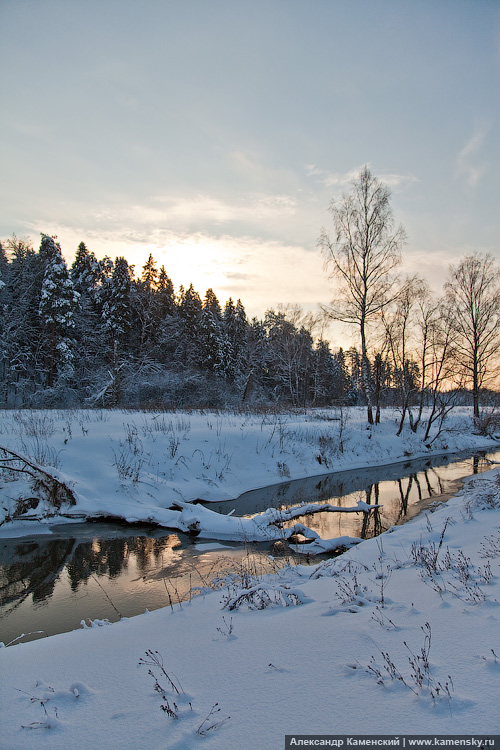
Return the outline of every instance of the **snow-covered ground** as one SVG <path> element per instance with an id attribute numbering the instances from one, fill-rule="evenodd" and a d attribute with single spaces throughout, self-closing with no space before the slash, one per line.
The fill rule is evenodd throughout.
<path id="1" fill-rule="evenodd" d="M 458 409 L 448 421 L 447 431 L 424 442 L 421 433 L 414 434 L 409 430 L 396 438 L 398 415 L 388 411 L 383 414 L 381 424 L 368 428 L 364 409 L 353 408 L 341 412 L 334 410 L 312 410 L 302 413 L 253 414 L 163 413 L 111 411 L 31 411 L 3 412 L 0 430 L 0 445 L 47 467 L 71 488 L 77 505 L 61 507 L 65 522 L 71 516 L 116 516 L 133 522 L 147 521 L 213 538 L 257 540 L 280 534 L 269 526 L 276 516 L 243 520 L 218 514 L 202 506 L 184 505 L 194 500 L 219 501 L 233 499 L 250 489 L 338 470 L 386 464 L 414 457 L 486 447 L 495 443 L 471 432 L 470 410 Z M 11 536 L 15 533 L 33 533 L 34 521 L 15 520 L 19 515 L 18 497 L 31 497 L 34 491 L 22 481 L 13 481 L 0 487 L 0 534 Z M 53 523 L 52 508 L 44 501 L 35 508 L 25 507 L 23 517 Z"/>
<path id="2" fill-rule="evenodd" d="M 102 621 L 77 631 L 0 649 L 2 734 L 0 744 L 4 748 L 185 748 L 198 747 L 260 749 L 283 747 L 285 734 L 499 733 L 500 663 L 500 473 L 497 469 L 469 480 L 460 495 L 375 539 L 364 541 L 339 557 L 314 565 L 289 567 L 263 581 L 251 577 L 242 561 L 240 568 L 188 602 L 109 625 Z M 160 521 L 174 499 L 225 499 L 257 486 L 336 469 L 387 463 L 413 455 L 488 446 L 488 440 L 472 435 L 466 412 L 454 414 L 451 432 L 441 435 L 428 449 L 416 435 L 395 439 L 395 419 L 388 413 L 382 424 L 367 431 L 362 414 L 353 409 L 341 435 L 331 412 L 269 417 L 197 414 L 151 415 L 124 413 L 32 413 L 4 415 L 0 444 L 31 455 L 38 439 L 38 461 L 57 458 L 58 475 L 75 488 L 78 512 L 115 514 L 133 518 L 152 517 Z M 127 458 L 142 457 L 132 477 L 119 472 L 120 457 L 129 447 Z M 26 420 L 47 420 L 44 437 L 28 436 Z M 4 535 L 27 526 L 36 522 L 14 521 L 3 525 Z M 5 514 L 12 513 L 12 486 L 4 490 Z M 165 429 L 151 426 L 164 419 Z"/>

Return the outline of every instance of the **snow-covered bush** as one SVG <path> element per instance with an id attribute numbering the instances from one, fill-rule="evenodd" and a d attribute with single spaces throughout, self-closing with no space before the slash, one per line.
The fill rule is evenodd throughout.
<path id="1" fill-rule="evenodd" d="M 481 435 L 491 437 L 500 436 L 500 411 L 498 407 L 493 407 L 492 409 L 484 410 L 480 413 L 479 417 L 475 418 L 474 425 L 477 432 Z"/>
<path id="2" fill-rule="evenodd" d="M 302 591 L 291 588 L 285 584 L 275 583 L 267 583 L 254 577 L 248 576 L 244 580 L 233 574 L 225 577 L 227 589 L 223 594 L 222 601 L 224 609 L 233 610 L 244 608 L 251 610 L 261 610 L 266 608 L 295 606 L 304 603 L 306 599 Z"/>

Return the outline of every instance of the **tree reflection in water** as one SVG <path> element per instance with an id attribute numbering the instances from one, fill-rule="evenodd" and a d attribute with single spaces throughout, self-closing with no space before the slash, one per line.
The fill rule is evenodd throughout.
<path id="1" fill-rule="evenodd" d="M 75 592 L 93 576 L 106 577 L 111 580 L 120 576 L 127 568 L 132 557 L 139 572 L 147 573 L 164 552 L 182 545 L 176 533 L 160 538 L 150 538 L 141 536 L 104 539 L 94 539 L 82 542 L 75 539 L 57 539 L 41 537 L 31 541 L 5 540 L 1 543 L 2 552 L 0 562 L 0 606 L 12 605 L 7 611 L 18 606 L 31 594 L 34 604 L 43 602 L 52 596 L 56 583 L 66 570 L 71 591 Z"/>
<path id="2" fill-rule="evenodd" d="M 170 604 L 166 592 L 167 585 L 183 598 L 188 596 L 192 585 L 204 585 L 225 566 L 248 552 L 235 544 L 216 545 L 217 552 L 205 552 L 200 539 L 195 542 L 181 533 L 168 533 L 164 530 L 105 525 L 73 524 L 64 530 L 53 528 L 53 535 L 19 539 L 0 539 L 0 639 L 8 643 L 22 632 L 40 630 L 53 633 L 78 627 L 82 618 L 115 618 L 118 611 L 128 616 Z M 491 468 L 489 464 L 476 457 L 441 458 L 423 459 L 397 465 L 352 471 L 301 480 L 246 493 L 235 500 L 210 506 L 214 511 L 248 517 L 269 507 L 289 507 L 303 501 L 323 502 L 346 507 L 355 505 L 358 500 L 382 507 L 369 513 L 320 513 L 303 518 L 304 524 L 326 539 L 345 535 L 370 538 L 414 516 L 440 495 L 457 489 L 457 478 Z M 270 547 L 256 545 L 259 564 L 269 563 Z M 277 565 L 291 561 L 290 554 L 285 547 L 283 560 L 274 559 Z M 492 460 L 500 460 L 500 453 L 491 453 Z"/>
<path id="3" fill-rule="evenodd" d="M 440 474 L 440 467 L 433 467 L 430 461 L 426 465 L 422 462 L 418 471 L 409 472 L 412 463 L 404 464 L 400 468 L 402 474 L 406 469 L 406 475 L 389 480 L 385 479 L 368 484 L 364 478 L 365 489 L 353 491 L 353 479 L 348 483 L 340 481 L 334 476 L 327 476 L 318 481 L 315 486 L 315 502 L 329 503 L 340 506 L 353 506 L 359 501 L 381 506 L 368 513 L 321 514 L 302 516 L 303 523 L 324 539 L 333 538 L 337 536 L 352 536 L 365 539 L 379 535 L 391 527 L 411 518 L 434 501 L 437 496 L 447 497 L 452 487 L 458 488 L 458 484 L 451 484 L 455 477 L 448 477 L 445 482 Z M 277 507 L 287 508 L 303 499 L 296 493 L 290 498 L 293 483 L 288 483 L 282 490 L 282 497 L 287 499 Z M 470 468 L 477 472 L 479 463 L 471 459 Z M 288 526 L 302 519 L 294 519 Z"/>
<path id="4" fill-rule="evenodd" d="M 55 584 L 58 579 L 67 559 L 71 554 L 73 546 L 73 540 L 50 540 L 50 542 L 23 542 L 15 544 L 12 556 L 5 549 L 11 546 L 6 543 L 2 544 L 2 557 L 8 556 L 15 562 L 0 564 L 0 604 L 17 606 L 31 594 L 35 603 L 41 602 L 52 596 Z"/>

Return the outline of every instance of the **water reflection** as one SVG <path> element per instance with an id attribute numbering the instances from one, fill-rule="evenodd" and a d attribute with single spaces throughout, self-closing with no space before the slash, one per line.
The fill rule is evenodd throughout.
<path id="1" fill-rule="evenodd" d="M 164 606 L 188 596 L 192 586 L 202 586 L 234 559 L 247 554 L 240 545 L 230 543 L 210 545 L 177 532 L 169 533 L 157 528 L 149 529 L 86 523 L 53 528 L 53 535 L 19 539 L 0 539 L 0 641 L 8 643 L 22 633 L 41 629 L 50 634 L 78 627 L 82 618 L 108 618 L 112 620 Z M 404 464 L 341 473 L 287 483 L 246 493 L 235 501 L 209 505 L 216 511 L 250 517 L 268 507 L 288 507 L 305 500 L 345 507 L 354 506 L 358 500 L 382 507 L 369 513 L 322 513 L 306 516 L 299 520 L 326 539 L 344 535 L 368 538 L 412 517 L 436 498 L 454 494 L 458 487 L 458 478 L 489 469 L 491 464 L 476 456 L 450 461 L 444 458 L 408 462 Z M 256 545 L 255 565 L 262 573 L 277 563 L 269 561 L 270 546 Z M 488 455 L 494 460 L 500 461 L 500 452 Z"/>
<path id="2" fill-rule="evenodd" d="M 483 456 L 465 457 L 438 457 L 416 460 L 389 466 L 343 472 L 318 478 L 301 480 L 246 493 L 235 501 L 218 505 L 214 509 L 224 512 L 233 507 L 237 515 L 251 516 L 264 507 L 286 508 L 306 500 L 345 507 L 355 506 L 359 499 L 371 505 L 383 505 L 368 514 L 354 513 L 321 513 L 294 520 L 285 525 L 291 526 L 299 520 L 325 539 L 346 535 L 364 538 L 375 536 L 393 526 L 409 520 L 439 497 L 444 500 L 459 490 L 461 477 L 491 469 L 490 460 L 500 460 L 500 452 Z"/>
<path id="3" fill-rule="evenodd" d="M 114 539 L 95 539 L 89 544 L 79 544 L 73 553 L 71 562 L 67 566 L 68 575 L 72 590 L 76 591 L 81 583 L 87 581 L 92 575 L 105 576 L 112 579 L 120 575 L 127 569 L 130 557 L 134 555 L 136 568 L 140 573 L 148 571 L 165 552 L 181 545 L 179 538 L 173 534 L 158 539 L 139 536 Z"/>
<path id="4" fill-rule="evenodd" d="M 25 541 L 11 545 L 8 540 L 2 544 L 2 558 L 13 559 L 12 563 L 2 562 L 0 569 L 0 588 L 2 605 L 18 605 L 26 598 L 31 595 L 35 604 L 49 598 L 53 593 L 55 584 L 67 560 L 71 554 L 73 546 L 73 540 L 55 540 L 49 545 L 41 545 L 33 541 Z"/>
<path id="5" fill-rule="evenodd" d="M 0 540 L 0 640 L 7 645 L 24 633 L 23 641 L 78 628 L 82 620 L 107 619 L 113 621 L 177 603 L 188 598 L 193 587 L 204 587 L 216 575 L 233 568 L 235 559 L 245 556 L 247 563 L 251 559 L 256 573 L 263 573 L 276 568 L 267 555 L 243 549 L 240 544 L 199 542 L 181 533 L 166 534 L 164 529 L 151 530 L 148 537 L 142 527 L 128 528 L 107 524 L 74 524 L 54 529 L 54 537 L 39 536 L 29 540 L 9 539 Z"/>
<path id="6" fill-rule="evenodd" d="M 71 591 L 75 593 L 92 578 L 105 578 L 109 581 L 119 578 L 127 571 L 132 560 L 135 571 L 140 575 L 145 575 L 158 565 L 160 558 L 166 575 L 181 556 L 174 551 L 183 544 L 175 533 L 157 538 L 138 536 L 95 538 L 82 542 L 76 538 L 62 539 L 47 537 L 38 537 L 32 540 L 0 540 L 0 602 L 3 616 L 31 596 L 34 605 L 45 601 L 53 595 L 56 583 L 64 572 Z M 104 532 L 110 534 L 110 529 L 106 526 Z M 96 533 L 103 533 L 103 529 L 97 528 Z M 74 533 L 78 530 L 70 529 L 68 533 Z"/>
<path id="7" fill-rule="evenodd" d="M 287 507 L 304 501 L 327 502 L 359 492 L 363 493 L 373 485 L 408 479 L 410 475 L 422 482 L 429 495 L 439 495 L 445 491 L 442 483 L 475 473 L 473 457 L 456 457 L 450 458 L 441 456 L 432 458 L 420 459 L 399 464 L 339 472 L 338 473 L 292 481 L 251 491 L 243 494 L 235 500 L 220 503 L 210 504 L 211 509 L 225 513 L 234 508 L 236 515 L 250 516 L 268 507 Z M 476 471 L 482 471 L 491 467 L 483 458 L 477 458 L 476 463 Z M 421 477 L 422 472 L 426 477 Z"/>
<path id="8" fill-rule="evenodd" d="M 376 536 L 382 532 L 382 524 L 380 508 L 376 507 L 372 512 L 363 514 L 363 518 L 362 527 L 359 536 L 364 539 Z M 380 501 L 379 482 L 370 486 L 365 493 L 365 502 L 369 505 L 379 505 Z"/>

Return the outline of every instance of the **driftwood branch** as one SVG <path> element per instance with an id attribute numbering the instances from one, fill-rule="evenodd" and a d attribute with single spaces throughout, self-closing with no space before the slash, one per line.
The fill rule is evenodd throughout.
<path id="1" fill-rule="evenodd" d="M 3 446 L 0 446 L 0 470 L 5 470 L 6 472 L 26 475 L 33 479 L 38 486 L 43 488 L 50 503 L 58 510 L 64 502 L 72 506 L 76 504 L 76 498 L 71 488 L 65 483 L 56 478 L 53 474 L 30 459 L 23 455 Z"/>

